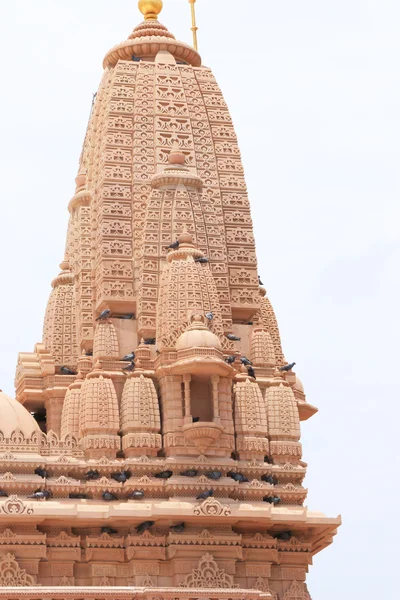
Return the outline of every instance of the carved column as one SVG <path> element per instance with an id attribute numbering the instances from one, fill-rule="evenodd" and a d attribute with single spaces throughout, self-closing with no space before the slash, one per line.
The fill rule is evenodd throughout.
<path id="1" fill-rule="evenodd" d="M 185 416 L 184 420 L 185 424 L 190 423 L 192 422 L 191 407 L 191 388 L 190 390 L 191 375 L 186 373 L 183 377 L 184 387 L 185 410 Z"/>
<path id="2" fill-rule="evenodd" d="M 215 375 L 211 377 L 212 386 L 213 402 L 213 410 L 214 422 L 219 423 L 220 423 L 219 404 L 219 394 L 218 389 L 220 378 L 218 375 Z"/>

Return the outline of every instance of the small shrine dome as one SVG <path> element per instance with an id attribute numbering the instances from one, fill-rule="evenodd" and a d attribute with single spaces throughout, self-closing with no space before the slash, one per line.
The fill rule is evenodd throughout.
<path id="1" fill-rule="evenodd" d="M 205 325 L 204 318 L 200 315 L 192 315 L 192 322 L 187 329 L 178 339 L 176 343 L 176 350 L 179 351 L 195 348 L 214 348 L 222 351 L 222 347 L 221 342 L 217 336 Z"/>
<path id="2" fill-rule="evenodd" d="M 38 424 L 26 408 L 16 400 L 8 396 L 1 391 L 0 392 L 0 429 L 5 437 L 5 438 L 9 438 L 14 431 L 18 429 L 24 434 L 25 438 L 29 438 L 34 432 L 41 432 Z"/>
<path id="3" fill-rule="evenodd" d="M 298 376 L 296 374 L 296 381 L 294 386 L 294 390 L 296 390 L 301 393 L 304 394 L 304 387 L 302 382 Z"/>

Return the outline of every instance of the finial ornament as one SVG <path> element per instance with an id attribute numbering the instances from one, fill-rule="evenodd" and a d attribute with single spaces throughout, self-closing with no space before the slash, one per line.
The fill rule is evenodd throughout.
<path id="1" fill-rule="evenodd" d="M 144 16 L 145 20 L 158 20 L 158 14 L 162 11 L 163 5 L 162 0 L 139 0 L 138 5 L 139 9 Z"/>
<path id="2" fill-rule="evenodd" d="M 198 28 L 196 22 L 196 17 L 195 6 L 196 0 L 188 0 L 191 5 L 192 24 L 192 28 L 191 29 L 193 33 L 193 45 L 196 51 L 198 50 L 198 43 L 197 34 Z"/>

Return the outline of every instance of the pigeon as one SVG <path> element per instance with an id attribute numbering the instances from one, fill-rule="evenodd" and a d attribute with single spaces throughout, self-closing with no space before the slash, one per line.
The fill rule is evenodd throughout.
<path id="1" fill-rule="evenodd" d="M 230 365 L 234 364 L 234 363 L 236 359 L 236 355 L 232 355 L 228 357 L 225 360 L 226 363 Z"/>
<path id="2" fill-rule="evenodd" d="M 288 541 L 293 537 L 293 533 L 290 531 L 284 531 L 274 535 L 275 538 L 282 541 Z"/>
<path id="3" fill-rule="evenodd" d="M 0 497 L 7 497 L 9 496 L 7 492 L 3 490 L 0 490 Z"/>
<path id="4" fill-rule="evenodd" d="M 205 264 L 209 263 L 209 259 L 205 257 L 195 258 L 195 263 L 204 264 Z"/>
<path id="5" fill-rule="evenodd" d="M 50 477 L 49 473 L 44 469 L 43 469 L 40 467 L 39 467 L 35 469 L 34 473 L 44 479 Z"/>
<path id="6" fill-rule="evenodd" d="M 144 344 L 147 345 L 155 345 L 156 343 L 156 338 L 152 338 L 144 340 Z"/>
<path id="7" fill-rule="evenodd" d="M 100 479 L 100 474 L 98 470 L 89 470 L 86 474 L 85 479 L 89 481 L 92 480 L 96 480 Z"/>
<path id="8" fill-rule="evenodd" d="M 264 502 L 276 505 L 280 503 L 281 501 L 282 500 L 278 497 L 266 496 L 264 496 L 263 500 Z"/>
<path id="9" fill-rule="evenodd" d="M 102 312 L 96 320 L 97 321 L 101 320 L 105 320 L 109 318 L 111 314 L 111 310 L 110 309 L 106 309 L 102 311 Z"/>
<path id="10" fill-rule="evenodd" d="M 254 369 L 252 366 L 249 366 L 248 369 L 248 375 L 253 378 L 256 379 L 256 377 Z"/>
<path id="11" fill-rule="evenodd" d="M 27 498 L 39 500 L 42 499 L 47 499 L 51 496 L 51 492 L 47 490 L 37 490 L 31 495 Z"/>
<path id="12" fill-rule="evenodd" d="M 120 483 L 124 483 L 132 476 L 130 471 L 128 469 L 127 471 L 117 472 L 111 474 L 111 478 Z"/>
<path id="13" fill-rule="evenodd" d="M 115 318 L 122 320 L 134 320 L 135 318 L 135 314 L 133 313 L 128 314 L 115 316 Z"/>
<path id="14" fill-rule="evenodd" d="M 138 534 L 141 534 L 148 530 L 153 526 L 155 522 L 153 521 L 145 521 L 136 527 L 136 530 Z"/>
<path id="15" fill-rule="evenodd" d="M 189 477 L 195 477 L 198 475 L 198 471 L 193 469 L 190 469 L 186 471 L 180 473 L 180 476 Z"/>
<path id="16" fill-rule="evenodd" d="M 123 361 L 127 361 L 131 362 L 134 361 L 135 357 L 135 353 L 133 350 L 132 352 L 128 354 L 119 360 Z"/>
<path id="17" fill-rule="evenodd" d="M 200 421 L 200 417 L 192 417 L 192 422 L 195 423 L 201 422 Z"/>
<path id="18" fill-rule="evenodd" d="M 275 485 L 275 479 L 272 475 L 268 475 L 264 474 L 261 476 L 261 480 L 267 483 L 269 483 L 273 485 Z"/>
<path id="19" fill-rule="evenodd" d="M 168 250 L 170 249 L 175 250 L 179 248 L 180 244 L 180 243 L 177 239 L 176 241 L 170 244 L 167 248 Z"/>
<path id="20" fill-rule="evenodd" d="M 154 477 L 160 479 L 168 479 L 172 477 L 173 476 L 173 472 L 169 470 L 166 470 L 155 474 Z"/>
<path id="21" fill-rule="evenodd" d="M 296 364 L 295 362 L 288 364 L 284 366 L 279 369 L 282 372 L 290 372 Z"/>
<path id="22" fill-rule="evenodd" d="M 236 336 L 233 334 L 227 334 L 226 337 L 231 341 L 237 341 L 237 342 L 241 341 L 241 338 L 237 336 Z"/>
<path id="23" fill-rule="evenodd" d="M 70 499 L 87 499 L 87 495 L 82 493 L 70 493 L 69 496 Z"/>
<path id="24" fill-rule="evenodd" d="M 135 367 L 135 363 L 132 361 L 129 365 L 123 368 L 123 371 L 127 372 L 131 372 L 134 371 Z"/>
<path id="25" fill-rule="evenodd" d="M 258 276 L 259 285 L 262 286 L 265 284 L 261 281 L 261 277 L 259 276 Z"/>
<path id="26" fill-rule="evenodd" d="M 117 496 L 107 491 L 105 491 L 102 495 L 103 500 L 107 502 L 115 501 L 118 500 Z"/>
<path id="27" fill-rule="evenodd" d="M 77 375 L 77 372 L 68 368 L 69 367 L 63 366 L 60 369 L 60 373 L 64 375 Z"/>
<path id="28" fill-rule="evenodd" d="M 252 363 L 249 359 L 245 357 L 241 357 L 240 361 L 242 362 L 240 363 L 246 366 L 251 366 L 252 364 Z"/>
<path id="29" fill-rule="evenodd" d="M 205 473 L 206 477 L 211 480 L 218 480 L 222 477 L 222 473 L 219 471 L 209 471 Z"/>
<path id="30" fill-rule="evenodd" d="M 210 321 L 213 320 L 214 317 L 212 311 L 208 312 L 205 314 L 206 318 Z"/>
<path id="31" fill-rule="evenodd" d="M 170 530 L 174 532 L 175 533 L 181 533 L 184 531 L 185 527 L 185 523 L 183 522 L 180 523 L 175 525 L 170 526 Z"/>
<path id="32" fill-rule="evenodd" d="M 93 350 L 87 350 L 85 353 L 86 356 L 92 357 L 93 355 Z"/>
<path id="33" fill-rule="evenodd" d="M 118 532 L 117 530 L 107 526 L 103 526 L 101 529 L 101 533 L 105 533 L 110 535 L 115 534 L 119 533 Z"/>
<path id="34" fill-rule="evenodd" d="M 231 471 L 227 473 L 227 476 L 232 478 L 235 481 L 239 483 L 244 483 L 249 482 L 249 480 L 246 476 L 241 473 L 237 473 Z"/>
<path id="35" fill-rule="evenodd" d="M 213 496 L 214 496 L 214 492 L 213 488 L 202 493 L 195 498 L 198 500 L 205 500 Z"/>
<path id="36" fill-rule="evenodd" d="M 272 457 L 266 456 L 265 455 L 264 460 L 265 463 L 273 465 L 274 463 L 274 461 Z"/>
<path id="37" fill-rule="evenodd" d="M 141 499 L 143 498 L 145 494 L 143 490 L 135 490 L 126 497 L 129 499 L 135 499 L 133 500 Z"/>

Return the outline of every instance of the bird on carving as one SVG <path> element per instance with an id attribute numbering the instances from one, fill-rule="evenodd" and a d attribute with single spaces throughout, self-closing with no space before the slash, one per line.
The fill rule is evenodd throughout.
<path id="1" fill-rule="evenodd" d="M 77 372 L 65 366 L 61 366 L 60 371 L 61 374 L 66 375 L 77 375 Z"/>
<path id="2" fill-rule="evenodd" d="M 222 473 L 219 471 L 207 471 L 205 474 L 208 479 L 217 481 L 218 480 L 222 477 Z"/>
<path id="3" fill-rule="evenodd" d="M 132 361 L 131 363 L 122 369 L 123 371 L 128 372 L 133 372 L 135 368 L 135 363 Z"/>
<path id="4" fill-rule="evenodd" d="M 93 350 L 86 350 L 85 355 L 89 357 L 92 357 L 93 355 Z"/>
<path id="5" fill-rule="evenodd" d="M 262 281 L 260 276 L 258 274 L 258 278 L 259 284 L 260 286 L 264 286 L 264 283 Z"/>
<path id="6" fill-rule="evenodd" d="M 170 530 L 174 532 L 175 533 L 182 533 L 185 529 L 185 524 L 186 523 L 182 522 L 175 525 L 170 526 Z"/>
<path id="7" fill-rule="evenodd" d="M 212 311 L 208 312 L 205 315 L 208 320 L 211 321 L 213 320 L 214 316 Z"/>
<path id="8" fill-rule="evenodd" d="M 279 369 L 282 372 L 289 372 L 293 369 L 296 364 L 295 362 L 288 364 L 284 366 Z"/>
<path id="9" fill-rule="evenodd" d="M 42 467 L 37 467 L 34 472 L 37 475 L 44 479 L 49 478 L 50 476 L 48 472 L 44 469 L 40 468 Z"/>
<path id="10" fill-rule="evenodd" d="M 293 533 L 290 531 L 284 531 L 279 533 L 272 536 L 276 538 L 277 539 L 283 541 L 288 541 L 293 537 Z"/>
<path id="11" fill-rule="evenodd" d="M 241 363 L 242 364 L 246 366 L 251 366 L 252 364 L 252 363 L 249 359 L 245 357 L 241 357 L 240 361 Z"/>
<path id="12" fill-rule="evenodd" d="M 155 345 L 156 343 L 156 338 L 148 338 L 150 339 L 145 339 L 144 342 L 145 345 Z"/>
<path id="13" fill-rule="evenodd" d="M 81 493 L 70 493 L 69 496 L 70 499 L 86 499 L 89 497 L 85 494 Z"/>
<path id="14" fill-rule="evenodd" d="M 104 310 L 103 310 L 99 316 L 100 317 L 97 317 L 96 321 L 105 320 L 109 318 L 111 314 L 111 310 L 110 309 L 106 309 Z"/>
<path id="15" fill-rule="evenodd" d="M 138 500 L 143 498 L 145 494 L 143 490 L 135 490 L 126 497 L 129 499 Z"/>
<path id="16" fill-rule="evenodd" d="M 236 355 L 232 355 L 228 357 L 225 360 L 226 363 L 230 365 L 234 364 L 234 363 L 236 359 Z"/>
<path id="17" fill-rule="evenodd" d="M 132 477 L 131 471 L 127 470 L 119 472 L 115 472 L 111 474 L 111 478 L 120 483 L 125 483 L 125 482 Z"/>
<path id="18" fill-rule="evenodd" d="M 107 491 L 105 491 L 104 493 L 103 491 L 102 497 L 104 501 L 109 502 L 118 500 L 117 496 L 114 494 Z"/>
<path id="19" fill-rule="evenodd" d="M 98 470 L 90 470 L 86 473 L 85 478 L 85 479 L 89 481 L 92 480 L 96 480 L 100 479 L 100 474 Z"/>
<path id="20" fill-rule="evenodd" d="M 180 243 L 177 239 L 176 241 L 170 244 L 167 248 L 169 250 L 175 250 L 179 248 L 180 244 Z"/>
<path id="21" fill-rule="evenodd" d="M 278 480 L 271 475 L 264 474 L 261 476 L 261 480 L 267 483 L 269 483 L 273 485 L 277 485 L 278 481 Z"/>
<path id="22" fill-rule="evenodd" d="M 34 499 L 38 500 L 45 499 L 47 500 L 50 496 L 51 498 L 51 492 L 47 490 L 37 490 L 31 495 L 27 497 L 30 499 Z"/>
<path id="23" fill-rule="evenodd" d="M 136 530 L 138 534 L 141 534 L 150 529 L 155 523 L 154 521 L 145 521 L 136 527 Z"/>
<path id="24" fill-rule="evenodd" d="M 183 472 L 179 473 L 180 476 L 189 477 L 195 477 L 198 475 L 198 471 L 193 469 L 190 469 Z"/>
<path id="25" fill-rule="evenodd" d="M 198 500 L 205 500 L 213 496 L 214 496 L 214 491 L 215 490 L 211 489 L 200 494 L 195 498 Z"/>
<path id="26" fill-rule="evenodd" d="M 168 479 L 172 477 L 173 476 L 173 472 L 169 470 L 167 470 L 155 474 L 154 477 L 160 479 Z"/>
<path id="27" fill-rule="evenodd" d="M 135 353 L 133 350 L 132 352 L 126 355 L 122 358 L 119 360 L 124 361 L 133 361 L 135 358 Z"/>
<path id="28" fill-rule="evenodd" d="M 256 379 L 256 377 L 254 369 L 252 366 L 249 366 L 248 369 L 248 375 L 253 378 Z"/>
<path id="29" fill-rule="evenodd" d="M 7 492 L 3 490 L 0 490 L 0 497 L 7 497 L 9 496 Z"/>
<path id="30" fill-rule="evenodd" d="M 103 526 L 101 529 L 101 533 L 103 534 L 105 533 L 110 535 L 115 534 L 119 533 L 118 532 L 117 530 L 108 526 Z"/>
<path id="31" fill-rule="evenodd" d="M 232 478 L 235 481 L 239 483 L 244 483 L 249 482 L 249 480 L 246 476 L 241 473 L 232 472 L 228 472 L 227 475 L 228 476 Z"/>
<path id="32" fill-rule="evenodd" d="M 209 263 L 209 259 L 205 257 L 200 257 L 195 259 L 195 263 L 204 264 L 205 264 Z"/>
<path id="33" fill-rule="evenodd" d="M 264 496 L 263 500 L 264 502 L 276 505 L 280 503 L 281 502 L 281 498 L 272 496 Z"/>
<path id="34" fill-rule="evenodd" d="M 227 334 L 226 336 L 230 341 L 234 341 L 238 342 L 241 341 L 241 338 L 233 334 L 229 334 L 231 333 Z"/>
<path id="35" fill-rule="evenodd" d="M 201 422 L 200 421 L 200 417 L 192 417 L 192 422 L 195 423 Z"/>
<path id="36" fill-rule="evenodd" d="M 274 463 L 274 461 L 272 457 L 266 456 L 265 455 L 264 460 L 265 463 L 273 465 Z"/>

